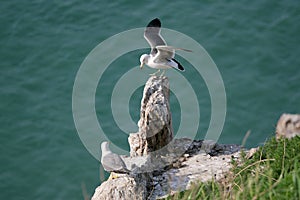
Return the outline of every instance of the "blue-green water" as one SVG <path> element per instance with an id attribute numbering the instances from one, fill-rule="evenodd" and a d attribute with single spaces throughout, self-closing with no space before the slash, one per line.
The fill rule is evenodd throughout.
<path id="1" fill-rule="evenodd" d="M 85 185 L 88 193 L 92 194 L 96 186 L 100 184 L 99 173 L 99 163 L 86 151 L 77 134 L 72 117 L 72 90 L 76 73 L 87 54 L 98 44 L 112 35 L 133 28 L 144 27 L 152 18 L 159 17 L 162 21 L 164 27 L 182 32 L 199 42 L 213 58 L 223 78 L 227 96 L 227 114 L 224 128 L 219 142 L 230 143 L 240 143 L 246 131 L 250 129 L 252 133 L 246 142 L 248 147 L 259 145 L 273 133 L 277 120 L 282 112 L 300 113 L 300 72 L 299 68 L 300 64 L 300 4 L 298 0 L 280 1 L 206 1 L 200 2 L 196 0 L 164 3 L 145 1 L 92 1 L 88 2 L 76 0 L 64 1 L 25 1 L 3 0 L 0 5 L 0 38 L 1 44 L 0 55 L 1 71 L 0 88 L 1 130 L 0 199 L 83 199 L 81 184 Z M 96 98 L 97 104 L 96 109 L 106 129 L 111 130 L 113 142 L 128 147 L 124 138 L 112 135 L 118 130 L 110 120 L 110 112 L 102 106 L 108 101 L 105 95 L 108 91 L 98 89 Z M 210 112 L 208 91 L 199 94 L 202 120 L 198 134 L 199 140 L 203 137 L 202 132 L 207 129 Z M 138 65 L 138 53 L 133 52 L 124 58 L 121 64 L 128 67 Z M 134 120 L 138 118 L 135 105 L 139 105 L 141 89 L 135 92 L 136 97 L 129 102 Z M 106 70 L 106 78 L 113 84 L 123 71 Z M 176 99 L 173 99 L 173 119 L 178 121 L 181 115 L 176 112 L 177 107 Z M 190 80 L 197 78 L 187 67 L 185 75 Z"/>

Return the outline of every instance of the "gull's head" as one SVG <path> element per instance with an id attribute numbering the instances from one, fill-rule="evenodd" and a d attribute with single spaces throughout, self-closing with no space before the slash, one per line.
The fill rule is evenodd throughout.
<path id="1" fill-rule="evenodd" d="M 109 151 L 110 151 L 109 148 L 109 143 L 106 141 L 102 143 L 101 146 L 102 153 Z"/>
<path id="2" fill-rule="evenodd" d="M 140 58 L 140 67 L 142 70 L 143 65 L 147 63 L 150 56 L 146 54 L 143 54 Z"/>

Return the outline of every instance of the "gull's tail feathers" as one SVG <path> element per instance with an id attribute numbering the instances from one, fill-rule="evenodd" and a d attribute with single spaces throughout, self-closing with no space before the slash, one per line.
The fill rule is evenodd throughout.
<path id="1" fill-rule="evenodd" d="M 174 58 L 171 60 L 172 66 L 172 67 L 178 70 L 183 72 L 184 71 L 185 71 L 184 67 L 176 60 Z"/>

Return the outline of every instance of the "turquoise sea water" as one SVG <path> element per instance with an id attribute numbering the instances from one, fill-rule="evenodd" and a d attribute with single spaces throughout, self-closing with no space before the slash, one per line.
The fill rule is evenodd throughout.
<path id="1" fill-rule="evenodd" d="M 82 184 L 90 195 L 100 182 L 99 173 L 99 162 L 91 156 L 80 141 L 75 128 L 72 115 L 72 91 L 76 73 L 84 59 L 96 45 L 113 35 L 126 30 L 145 26 L 152 18 L 159 17 L 166 28 L 177 30 L 191 37 L 203 46 L 215 62 L 222 76 L 225 85 L 227 98 L 227 114 L 224 128 L 219 142 L 240 144 L 247 130 L 252 130 L 245 146 L 253 147 L 261 144 L 272 134 L 279 116 L 284 112 L 300 113 L 300 73 L 299 69 L 300 63 L 300 2 L 295 0 L 283 1 L 186 1 L 163 3 L 147 1 L 91 1 L 87 2 L 78 0 L 62 1 L 27 1 L 3 0 L 0 5 L 0 39 L 1 43 L 0 56 L 1 69 L 0 88 L 0 129 L 1 133 L 0 146 L 1 150 L 0 171 L 0 199 L 82 199 Z M 111 119 L 107 95 L 112 91 L 108 91 L 126 69 L 118 70 L 112 66 L 106 72 L 105 78 L 101 79 L 104 87 L 97 90 L 96 101 L 96 108 L 98 116 L 113 142 L 124 148 L 128 147 L 125 133 L 121 136 L 117 135 L 118 129 Z M 197 94 L 200 101 L 201 111 L 201 121 L 197 136 L 200 140 L 208 126 L 210 114 L 210 104 L 209 95 L 204 85 L 199 85 L 198 91 L 204 91 Z M 129 68 L 138 65 L 141 51 L 131 53 L 111 65 L 116 66 L 120 64 Z M 130 101 L 130 111 L 133 119 L 137 120 L 142 89 L 138 89 Z M 174 130 L 178 129 L 180 115 L 177 100 L 171 96 L 174 122 Z M 186 67 L 185 76 L 191 81 L 202 78 L 195 75 L 185 60 L 181 59 Z"/>

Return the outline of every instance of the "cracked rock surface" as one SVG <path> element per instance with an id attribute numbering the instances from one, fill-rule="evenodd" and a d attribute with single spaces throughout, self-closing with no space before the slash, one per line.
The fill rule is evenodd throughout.
<path id="1" fill-rule="evenodd" d="M 95 191 L 92 200 L 109 199 L 156 199 L 175 192 L 188 189 L 194 183 L 201 181 L 217 180 L 223 177 L 230 168 L 232 159 L 239 159 L 239 152 L 241 148 L 239 145 L 219 144 L 213 141 L 194 140 L 187 138 L 183 138 L 173 139 L 172 121 L 169 102 L 169 81 L 167 77 L 162 77 L 152 76 L 148 80 L 144 88 L 140 111 L 140 119 L 138 123 L 139 131 L 136 133 L 131 133 L 128 139 L 130 147 L 130 156 L 121 156 L 127 167 L 132 172 L 129 174 L 115 174 L 118 178 L 106 180 Z"/>

